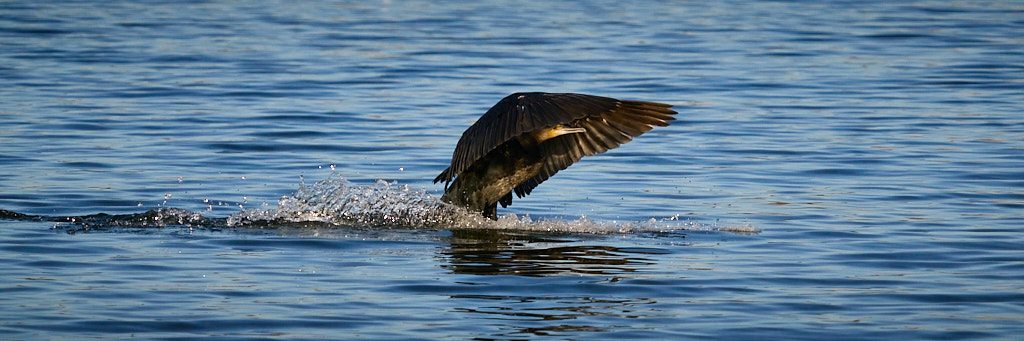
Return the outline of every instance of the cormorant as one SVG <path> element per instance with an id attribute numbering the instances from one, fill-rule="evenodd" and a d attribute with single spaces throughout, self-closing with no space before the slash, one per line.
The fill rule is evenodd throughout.
<path id="1" fill-rule="evenodd" d="M 511 204 L 513 191 L 521 199 L 541 183 L 559 171 L 566 168 L 583 157 L 605 152 L 631 140 L 657 126 L 667 126 L 677 112 L 670 109 L 671 105 L 653 102 L 620 100 L 584 94 L 531 92 L 511 94 L 497 103 L 464 132 L 454 150 L 450 166 L 438 175 L 432 182 L 446 181 L 443 201 L 479 212 L 491 219 L 497 219 L 496 207 L 499 202 L 504 208 Z"/>

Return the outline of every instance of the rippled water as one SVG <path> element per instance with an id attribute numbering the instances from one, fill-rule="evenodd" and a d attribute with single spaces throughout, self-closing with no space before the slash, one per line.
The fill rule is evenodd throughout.
<path id="1" fill-rule="evenodd" d="M 148 338 L 584 339 L 1014 339 L 1024 332 L 1024 24 L 1024 5 L 1014 1 L 800 2 L 749 1 L 699 2 L 480 2 L 472 4 L 392 1 L 351 3 L 194 1 L 179 3 L 17 1 L 0 3 L 0 294 L 0 339 Z M 489 222 L 436 203 L 442 188 L 429 182 L 445 168 L 460 133 L 498 99 L 517 91 L 575 92 L 675 104 L 679 120 L 608 153 L 583 160 L 514 202 L 499 222 Z"/>

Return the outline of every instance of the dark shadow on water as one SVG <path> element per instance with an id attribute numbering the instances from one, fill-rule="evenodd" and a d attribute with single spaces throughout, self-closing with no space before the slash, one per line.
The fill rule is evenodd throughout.
<path id="1" fill-rule="evenodd" d="M 150 210 L 142 213 L 113 215 L 104 213 L 80 216 L 55 216 L 31 215 L 0 209 L 0 220 L 36 221 L 56 223 L 55 228 L 71 233 L 87 232 L 95 230 L 109 230 L 130 228 L 135 229 L 146 229 L 172 227 L 200 227 L 210 230 L 219 230 L 226 227 L 226 219 L 220 218 L 211 218 L 203 217 L 200 213 L 176 208 L 165 208 Z"/>

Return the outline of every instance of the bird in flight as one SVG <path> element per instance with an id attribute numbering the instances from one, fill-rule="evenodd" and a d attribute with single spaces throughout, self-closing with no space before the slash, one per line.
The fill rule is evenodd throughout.
<path id="1" fill-rule="evenodd" d="M 676 113 L 669 104 L 641 101 L 618 100 L 612 98 L 582 94 L 529 92 L 512 94 L 498 102 L 464 132 L 454 150 L 450 166 L 439 174 L 432 182 L 445 182 L 445 192 L 441 199 L 446 202 L 479 212 L 490 219 L 497 219 L 497 203 L 505 207 L 511 204 L 513 192 L 521 199 L 547 179 L 584 157 L 611 150 L 658 126 L 668 126 Z"/>

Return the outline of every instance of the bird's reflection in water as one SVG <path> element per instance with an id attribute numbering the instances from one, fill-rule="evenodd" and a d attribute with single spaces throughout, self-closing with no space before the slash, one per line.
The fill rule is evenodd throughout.
<path id="1" fill-rule="evenodd" d="M 457 233 L 451 238 L 448 248 L 441 252 L 448 259 L 444 267 L 458 274 L 489 275 L 551 276 L 566 275 L 608 275 L 616 277 L 636 272 L 654 263 L 652 255 L 667 253 L 666 250 L 651 248 L 631 248 L 627 249 L 601 245 L 563 245 L 570 243 L 553 237 L 522 236 L 510 239 L 509 236 L 482 236 L 480 231 L 471 234 Z"/>
<path id="2" fill-rule="evenodd" d="M 651 291 L 646 285 L 628 280 L 644 277 L 643 270 L 654 267 L 658 257 L 671 251 L 657 248 L 631 248 L 599 245 L 599 240 L 581 241 L 578 236 L 564 241 L 556 236 L 511 236 L 498 232 L 488 235 L 483 231 L 454 233 L 447 248 L 442 250 L 443 267 L 457 274 L 469 275 L 450 298 L 457 301 L 455 310 L 494 322 L 481 325 L 495 327 L 491 336 L 498 339 L 577 335 L 582 332 L 601 333 L 628 330 L 644 333 L 650 326 L 635 323 L 650 318 L 665 317 L 668 313 L 658 308 L 658 301 L 646 295 Z M 596 324 L 587 321 L 598 321 L 615 322 Z"/>

